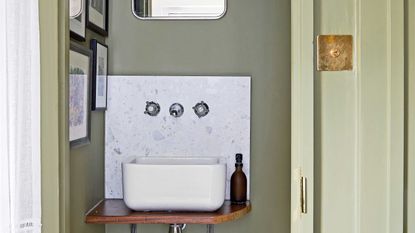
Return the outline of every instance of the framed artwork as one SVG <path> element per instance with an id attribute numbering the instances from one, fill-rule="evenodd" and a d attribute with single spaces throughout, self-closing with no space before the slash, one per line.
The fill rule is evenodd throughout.
<path id="1" fill-rule="evenodd" d="M 93 53 L 93 57 L 92 62 L 93 65 L 92 70 L 92 98 L 91 109 L 95 111 L 96 110 L 106 110 L 107 106 L 107 85 L 108 81 L 107 76 L 108 52 L 108 47 L 94 39 L 90 43 L 90 47 Z"/>
<path id="2" fill-rule="evenodd" d="M 108 0 L 88 0 L 87 11 L 87 27 L 94 31 L 103 36 L 107 36 L 108 34 Z"/>
<path id="3" fill-rule="evenodd" d="M 72 42 L 70 46 L 69 61 L 69 139 L 71 148 L 82 146 L 90 143 L 90 131 L 91 127 L 90 106 L 92 59 L 92 51 L 77 44 Z"/>
<path id="4" fill-rule="evenodd" d="M 70 36 L 76 40 L 81 41 L 85 41 L 86 29 L 86 0 L 82 0 L 81 2 L 82 6 L 81 9 L 81 13 L 79 14 L 75 17 L 70 19 Z"/>

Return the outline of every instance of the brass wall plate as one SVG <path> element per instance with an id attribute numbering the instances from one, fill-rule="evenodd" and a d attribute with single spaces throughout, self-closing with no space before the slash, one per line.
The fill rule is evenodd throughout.
<path id="1" fill-rule="evenodd" d="M 317 71 L 338 71 L 353 70 L 353 39 L 352 35 L 318 35 L 317 38 Z"/>

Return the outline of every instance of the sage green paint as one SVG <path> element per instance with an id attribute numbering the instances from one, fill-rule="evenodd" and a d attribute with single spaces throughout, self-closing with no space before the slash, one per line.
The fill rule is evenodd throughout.
<path id="1" fill-rule="evenodd" d="M 70 150 L 70 232 L 74 232 L 103 233 L 105 230 L 103 225 L 84 224 L 86 212 L 97 203 L 104 198 L 104 113 L 103 111 L 97 112 L 93 111 L 91 114 L 91 144 Z M 74 42 L 81 44 L 86 47 L 89 48 L 90 39 L 96 39 L 105 44 L 105 42 L 103 37 L 87 29 L 86 37 L 86 41 L 82 43 L 72 40 Z"/>
<path id="2" fill-rule="evenodd" d="M 69 49 L 69 1 L 58 1 L 59 6 L 58 11 L 58 19 L 59 25 L 58 38 L 60 46 L 58 52 L 59 56 L 58 60 L 59 74 L 59 130 L 59 160 L 60 158 L 59 167 L 59 176 L 60 184 L 59 191 L 60 201 L 59 225 L 60 233 L 70 233 L 70 160 L 69 151 L 68 114 L 68 105 L 69 99 L 67 98 L 68 88 L 68 73 Z"/>
<path id="3" fill-rule="evenodd" d="M 140 21 L 131 14 L 131 1 L 127 0 L 110 1 L 109 37 L 107 41 L 109 46 L 109 74 L 126 75 L 252 75 L 252 116 L 251 161 L 252 196 L 253 210 L 249 215 L 240 220 L 216 226 L 216 232 L 238 232 L 242 233 L 263 232 L 282 232 L 286 233 L 290 231 L 290 59 L 290 0 L 228 0 L 228 13 L 221 20 L 203 21 Z M 138 227 L 140 232 L 167 232 L 168 228 L 164 225 L 146 225 Z M 129 232 L 128 225 L 107 225 L 107 233 L 122 233 Z M 205 232 L 205 225 L 191 225 L 186 232 Z M 103 126 L 103 122 L 97 121 L 93 123 Z M 86 174 L 78 174 L 84 178 Z"/>
<path id="4" fill-rule="evenodd" d="M 405 116 L 406 129 L 405 134 L 405 162 L 406 166 L 405 173 L 405 184 L 406 188 L 405 197 L 405 210 L 404 233 L 415 233 L 415 64 L 415 32 L 414 28 L 415 24 L 415 2 L 412 0 L 405 0 L 405 76 L 405 105 L 406 109 Z"/>
<path id="5" fill-rule="evenodd" d="M 313 233 L 314 215 L 314 120 L 314 77 L 314 42 L 314 0 L 302 1 L 304 0 L 291 0 L 291 7 L 291 85 L 291 170 L 291 233 Z M 302 186 L 300 182 L 302 177 L 306 177 L 307 197 L 306 210 L 308 214 L 303 214 L 303 208 L 301 201 L 301 194 Z"/>
<path id="6" fill-rule="evenodd" d="M 104 170 L 103 157 L 103 112 L 92 113 L 92 144 L 69 152 L 67 118 L 68 120 L 68 68 L 69 40 L 68 1 L 50 0 L 39 0 L 40 20 L 41 66 L 41 101 L 42 107 L 41 111 L 42 135 L 42 233 L 87 232 L 104 232 L 104 226 L 90 225 L 84 224 L 84 213 L 103 197 L 104 191 L 103 184 Z M 94 37 L 103 40 L 103 38 L 88 31 L 88 38 Z M 85 46 L 89 47 L 88 42 L 84 42 Z"/>
<path id="7" fill-rule="evenodd" d="M 40 43 L 41 67 L 41 114 L 42 168 L 42 233 L 54 233 L 58 232 L 63 233 L 70 232 L 69 205 L 69 152 L 67 124 L 67 86 L 66 84 L 68 71 L 67 67 L 69 38 L 68 23 L 68 1 L 51 0 L 39 0 Z"/>
<path id="8" fill-rule="evenodd" d="M 40 46 L 41 72 L 41 171 L 42 229 L 42 233 L 54 233 L 59 232 L 60 201 L 59 192 L 59 120 L 59 74 L 60 70 L 59 63 L 59 49 L 60 45 L 58 28 L 59 24 L 59 6 L 58 1 L 40 0 L 39 5 Z"/>
<path id="9" fill-rule="evenodd" d="M 355 155 L 356 141 L 355 137 L 357 128 L 355 127 L 357 114 L 357 82 L 356 73 L 352 71 L 344 71 L 342 72 L 315 72 L 315 131 L 314 178 L 315 182 L 314 191 L 314 214 L 314 232 L 330 232 L 335 230 L 342 233 L 353 232 L 356 227 L 355 204 L 357 198 L 353 193 L 355 189 L 356 171 L 355 165 L 358 158 Z M 315 0 L 315 13 L 314 36 L 332 34 L 341 34 L 352 35 L 356 41 L 355 26 L 355 20 L 356 16 L 354 0 Z M 343 187 L 340 193 L 338 183 Z M 356 68 L 356 62 L 353 67 Z M 336 228 L 337 225 L 342 227 Z"/>
<path id="10" fill-rule="evenodd" d="M 344 233 L 357 232 L 403 232 L 403 215 L 404 121 L 404 13 L 404 0 L 315 0 L 315 36 L 322 34 L 348 34 L 354 36 L 354 71 L 334 72 L 315 72 L 315 79 L 315 162 L 314 231 L 323 233 L 332 232 Z"/>

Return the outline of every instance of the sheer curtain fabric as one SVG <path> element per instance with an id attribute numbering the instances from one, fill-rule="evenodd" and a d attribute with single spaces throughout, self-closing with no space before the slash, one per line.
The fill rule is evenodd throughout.
<path id="1" fill-rule="evenodd" d="M 40 62 L 38 0 L 0 0 L 0 233 L 41 233 L 41 228 L 40 142 Z"/>

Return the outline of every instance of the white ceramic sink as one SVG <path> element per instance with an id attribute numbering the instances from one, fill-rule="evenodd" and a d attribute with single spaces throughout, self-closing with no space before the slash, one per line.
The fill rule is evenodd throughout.
<path id="1" fill-rule="evenodd" d="M 127 206 L 132 209 L 138 211 L 214 211 L 221 207 L 224 202 L 225 196 L 226 172 L 226 164 L 220 163 L 219 158 L 183 157 L 179 158 L 165 157 L 137 157 L 130 161 L 123 164 L 123 178 L 124 200 Z"/>

